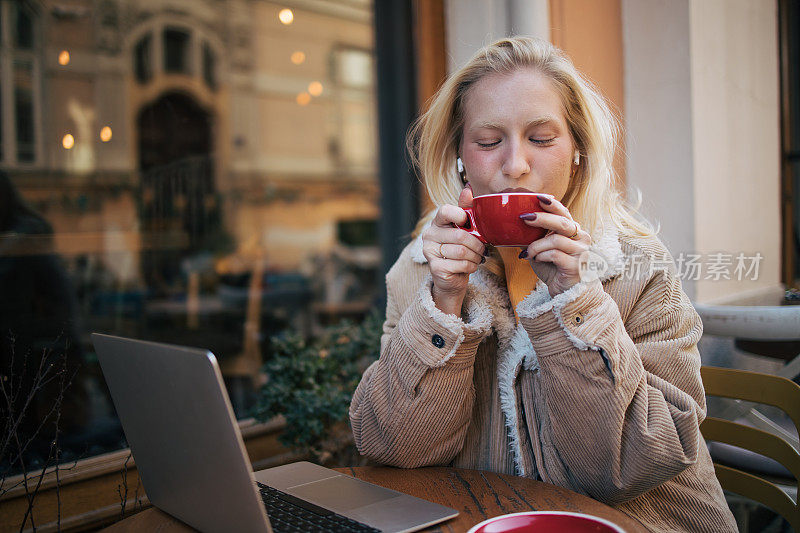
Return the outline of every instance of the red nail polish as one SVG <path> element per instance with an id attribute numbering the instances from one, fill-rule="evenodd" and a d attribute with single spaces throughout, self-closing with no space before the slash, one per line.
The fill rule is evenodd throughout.
<path id="1" fill-rule="evenodd" d="M 542 203 L 546 205 L 550 205 L 552 203 L 551 199 L 545 196 L 539 195 L 537 195 L 538 200 L 539 198 L 540 203 Z"/>
<path id="2" fill-rule="evenodd" d="M 523 259 L 527 258 L 528 254 L 528 253 L 527 249 L 521 251 L 519 255 L 519 259 Z"/>
<path id="3" fill-rule="evenodd" d="M 520 215 L 519 216 L 520 219 L 525 220 L 531 221 L 536 220 L 538 214 L 534 213 L 524 213 Z"/>

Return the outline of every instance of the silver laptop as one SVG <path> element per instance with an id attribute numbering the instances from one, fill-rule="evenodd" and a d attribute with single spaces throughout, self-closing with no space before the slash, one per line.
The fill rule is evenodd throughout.
<path id="1" fill-rule="evenodd" d="M 92 338 L 103 372 L 137 466 L 139 475 L 150 501 L 160 509 L 203 532 L 280 532 L 287 522 L 302 520 L 300 531 L 336 531 L 335 524 L 341 522 L 354 526 L 352 520 L 381 531 L 396 532 L 414 531 L 457 516 L 458 511 L 359 480 L 308 462 L 301 462 L 253 472 L 235 419 L 215 356 L 210 351 L 109 336 L 95 333 Z M 270 502 L 277 503 L 271 525 L 266 506 Z"/>

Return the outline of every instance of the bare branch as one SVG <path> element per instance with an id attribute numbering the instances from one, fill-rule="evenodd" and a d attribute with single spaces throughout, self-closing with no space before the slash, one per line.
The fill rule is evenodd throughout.
<path id="1" fill-rule="evenodd" d="M 21 484 L 24 488 L 27 507 L 20 524 L 20 532 L 28 526 L 35 531 L 36 527 L 33 511 L 36 500 L 46 475 L 50 469 L 54 469 L 56 481 L 57 514 L 56 521 L 59 532 L 61 525 L 61 502 L 60 493 L 61 471 L 74 468 L 78 459 L 71 466 L 61 467 L 61 450 L 59 444 L 63 403 L 66 391 L 73 382 L 78 372 L 77 368 L 70 372 L 68 368 L 68 341 L 65 350 L 54 354 L 50 349 L 43 349 L 35 372 L 27 386 L 30 353 L 26 352 L 23 357 L 21 372 L 15 375 L 15 338 L 10 335 L 12 349 L 10 354 L 11 366 L 7 375 L 0 376 L 0 413 L 4 421 L 0 438 L 0 461 L 7 465 L 7 470 L 0 472 L 0 496 Z M 45 414 L 36 420 L 36 427 L 26 435 L 21 435 L 23 421 L 30 411 L 37 396 L 47 387 L 56 385 L 55 394 Z M 39 470 L 29 472 L 27 452 L 34 442 L 43 435 L 45 430 L 54 432 L 47 449 L 47 456 Z M 16 467 L 23 473 L 20 482 L 11 487 L 5 487 L 7 475 Z"/>

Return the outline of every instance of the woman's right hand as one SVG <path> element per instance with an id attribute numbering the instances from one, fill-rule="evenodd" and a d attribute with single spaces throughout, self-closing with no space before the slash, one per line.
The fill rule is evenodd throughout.
<path id="1" fill-rule="evenodd" d="M 431 225 L 422 233 L 423 253 L 428 263 L 433 279 L 432 297 L 436 306 L 443 312 L 460 316 L 462 303 L 467 291 L 469 275 L 477 270 L 478 266 L 485 261 L 484 255 L 485 245 L 478 239 L 464 230 L 456 227 L 455 224 L 463 225 L 467 223 L 468 218 L 464 208 L 472 206 L 472 189 L 468 186 L 460 193 L 459 206 L 447 204 L 441 206 L 437 211 Z"/>

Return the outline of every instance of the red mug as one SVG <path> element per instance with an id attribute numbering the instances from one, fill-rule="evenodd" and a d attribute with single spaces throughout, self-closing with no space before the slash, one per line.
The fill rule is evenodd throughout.
<path id="1" fill-rule="evenodd" d="M 477 196 L 473 197 L 473 206 L 465 209 L 468 217 L 468 223 L 463 226 L 458 226 L 476 237 L 483 242 L 496 246 L 526 247 L 532 242 L 544 236 L 546 229 L 528 226 L 519 216 L 525 213 L 544 211 L 540 206 L 538 197 L 535 193 L 525 192 L 505 192 Z"/>
<path id="2" fill-rule="evenodd" d="M 586 514 L 562 511 L 533 511 L 508 514 L 486 520 L 471 528 L 467 533 L 626 533 L 623 529 L 616 524 L 605 519 Z"/>

